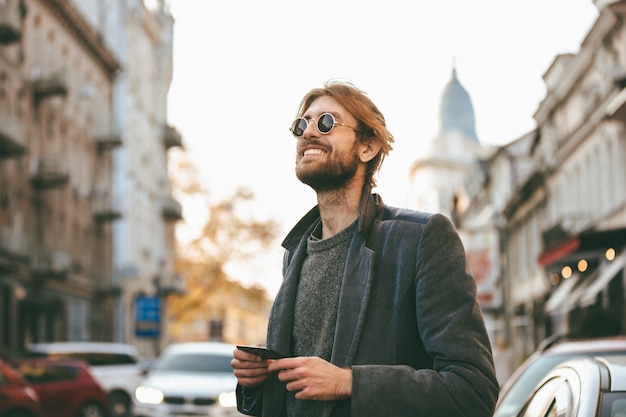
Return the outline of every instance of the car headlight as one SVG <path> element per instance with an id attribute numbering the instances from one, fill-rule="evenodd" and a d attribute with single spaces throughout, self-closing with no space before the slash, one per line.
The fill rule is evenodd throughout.
<path id="1" fill-rule="evenodd" d="M 218 404 L 223 407 L 236 407 L 237 405 L 236 395 L 235 391 L 231 391 L 229 392 L 225 392 L 221 393 L 218 397 Z"/>
<path id="2" fill-rule="evenodd" d="M 158 389 L 146 386 L 138 386 L 135 391 L 135 397 L 139 403 L 158 404 L 163 401 L 164 395 L 162 391 Z"/>

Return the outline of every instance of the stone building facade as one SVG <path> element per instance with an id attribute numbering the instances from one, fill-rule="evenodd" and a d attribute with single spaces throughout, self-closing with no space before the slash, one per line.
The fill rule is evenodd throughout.
<path id="1" fill-rule="evenodd" d="M 172 78 L 173 19 L 162 1 L 152 10 L 141 1 L 8 0 L 0 4 L 0 350 L 19 352 L 28 342 L 76 340 L 116 341 L 136 344 L 144 355 L 155 356 L 168 341 L 165 301 L 169 293 L 183 290 L 181 278 L 175 273 L 175 225 L 182 217 L 181 205 L 173 198 L 169 179 L 167 150 L 182 145 L 181 135 L 167 121 L 167 96 Z M 147 336 L 137 330 L 137 298 L 155 300 L 162 312 L 156 329 Z"/>
<path id="2" fill-rule="evenodd" d="M 28 341 L 106 339 L 111 337 L 113 326 L 114 294 L 112 290 L 113 223 L 120 213 L 112 198 L 113 164 L 112 149 L 120 145 L 120 138 L 116 133 L 112 112 L 115 78 L 121 66 L 117 58 L 72 4 L 66 1 L 46 0 L 8 0 L 0 3 L 0 349 L 10 353 L 20 351 Z"/>
<path id="3" fill-rule="evenodd" d="M 499 281 L 503 300 L 501 313 L 503 324 L 500 333 L 514 350 L 516 361 L 521 361 L 531 353 L 547 338 L 564 337 L 593 337 L 626 333 L 625 269 L 626 261 L 626 128 L 626 53 L 626 1 L 595 1 L 600 14 L 576 53 L 558 55 L 544 75 L 546 95 L 535 111 L 536 129 L 496 150 L 486 158 L 477 161 L 473 173 L 465 180 L 469 198 L 468 209 L 460 215 L 462 224 L 487 223 L 497 229 L 501 239 L 501 275 Z M 490 213 L 480 220 L 480 213 Z"/>

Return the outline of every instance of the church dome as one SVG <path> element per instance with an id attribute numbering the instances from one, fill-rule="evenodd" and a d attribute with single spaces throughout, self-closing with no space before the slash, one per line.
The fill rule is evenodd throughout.
<path id="1" fill-rule="evenodd" d="M 474 109 L 469 94 L 459 81 L 456 74 L 456 68 L 452 69 L 452 77 L 444 89 L 441 97 L 440 110 L 440 124 L 439 135 L 443 136 L 449 133 L 456 132 L 460 133 L 467 138 L 478 143 L 478 139 L 475 129 L 475 116 Z"/>

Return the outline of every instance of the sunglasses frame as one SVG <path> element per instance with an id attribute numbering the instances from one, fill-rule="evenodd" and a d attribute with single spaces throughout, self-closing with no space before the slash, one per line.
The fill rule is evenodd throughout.
<path id="1" fill-rule="evenodd" d="M 320 114 L 317 120 L 313 119 L 307 119 L 303 117 L 299 117 L 295 119 L 291 126 L 290 130 L 294 137 L 298 138 L 298 139 L 303 137 L 305 131 L 308 127 L 311 122 L 314 122 L 316 128 L 319 133 L 323 135 L 330 134 L 333 130 L 335 126 L 340 126 L 347 127 L 356 131 L 356 132 L 360 131 L 356 128 L 348 125 L 337 121 L 334 115 L 328 112 L 323 112 L 325 113 Z M 330 116 L 332 120 L 333 124 L 327 132 L 323 132 L 320 128 L 319 124 L 322 118 L 327 115 Z M 304 120 L 306 124 L 306 128 L 303 130 L 301 135 L 297 135 L 294 131 L 294 127 L 299 120 Z"/>

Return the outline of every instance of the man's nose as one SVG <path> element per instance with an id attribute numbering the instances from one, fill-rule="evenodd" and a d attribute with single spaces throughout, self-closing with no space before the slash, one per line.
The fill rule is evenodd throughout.
<path id="1" fill-rule="evenodd" d="M 307 127 L 304 131 L 302 136 L 304 140 L 308 140 L 309 138 L 318 134 L 319 132 L 317 128 L 317 121 L 312 119 L 311 119 L 307 121 Z"/>

